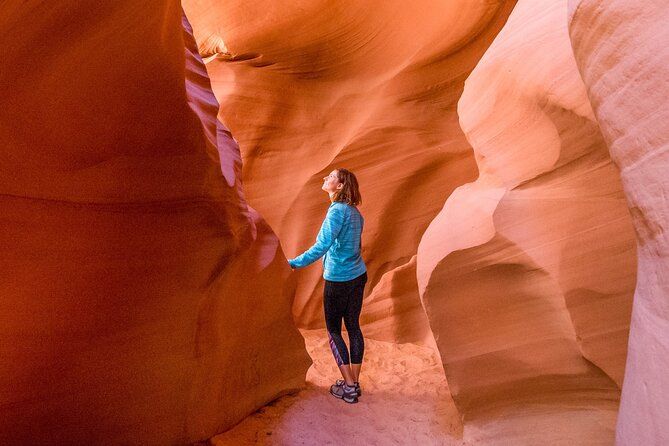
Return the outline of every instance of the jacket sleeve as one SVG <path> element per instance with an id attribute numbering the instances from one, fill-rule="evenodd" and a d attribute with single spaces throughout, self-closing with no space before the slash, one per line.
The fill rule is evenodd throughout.
<path id="1" fill-rule="evenodd" d="M 345 209 L 337 205 L 330 207 L 317 236 L 316 243 L 302 254 L 295 258 L 287 261 L 294 268 L 301 268 L 309 265 L 325 255 L 338 236 L 343 226 L 345 214 Z"/>

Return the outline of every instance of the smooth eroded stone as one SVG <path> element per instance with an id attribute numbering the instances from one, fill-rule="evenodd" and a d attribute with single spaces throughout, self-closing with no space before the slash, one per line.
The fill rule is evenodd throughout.
<path id="1" fill-rule="evenodd" d="M 12 1 L 3 5 L 0 82 L 3 99 L 0 109 L 0 244 L 3 254 L 0 258 L 0 437 L 5 444 L 180 444 L 205 439 L 226 429 L 282 393 L 301 387 L 309 361 L 303 341 L 292 322 L 289 271 L 278 240 L 264 220 L 243 201 L 239 149 L 227 130 L 216 120 L 217 104 L 188 26 L 177 1 L 86 3 L 68 0 L 53 3 Z"/>
<path id="2" fill-rule="evenodd" d="M 418 285 L 455 402 L 464 416 L 465 440 L 490 444 L 580 444 L 586 437 L 590 444 L 610 444 L 613 438 L 617 407 L 623 375 L 636 264 L 634 234 L 617 169 L 613 165 L 594 116 L 572 54 L 566 23 L 567 0 L 544 2 L 520 0 L 505 25 L 466 82 L 458 107 L 462 127 L 473 147 L 480 174 L 476 181 L 456 189 L 424 234 L 416 256 Z"/>
<path id="3" fill-rule="evenodd" d="M 666 101 L 669 96 L 669 49 L 666 44 L 669 33 L 669 8 L 665 0 L 650 0 L 641 2 L 578 0 L 569 0 L 569 30 L 574 53 L 597 119 L 613 159 L 619 170 L 636 233 L 639 263 L 629 340 L 629 348 L 616 435 L 617 444 L 628 446 L 657 445 L 669 444 L 669 247 L 669 108 Z"/>
<path id="4" fill-rule="evenodd" d="M 220 117 L 230 126 L 241 148 L 246 195 L 250 204 L 260 212 L 278 235 L 288 257 L 296 256 L 312 245 L 330 202 L 322 189 L 323 177 L 336 167 L 345 167 L 357 174 L 364 200 L 360 208 L 365 220 L 362 242 L 369 279 L 363 316 L 363 333 L 376 339 L 419 343 L 430 337 L 414 278 L 410 275 L 421 236 L 453 189 L 476 178 L 477 170 L 471 149 L 459 126 L 456 108 L 464 82 L 510 13 L 516 0 L 415 1 L 410 4 L 397 0 L 380 1 L 300 0 L 282 3 L 268 0 L 219 2 L 192 0 L 184 2 L 202 52 L 211 58 L 207 65 L 216 95 L 222 105 Z M 293 314 L 302 328 L 324 327 L 322 303 L 322 268 L 320 263 L 297 272 Z"/>

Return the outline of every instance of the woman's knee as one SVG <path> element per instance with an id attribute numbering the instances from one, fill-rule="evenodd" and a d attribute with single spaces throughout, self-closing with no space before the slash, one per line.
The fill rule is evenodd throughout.
<path id="1" fill-rule="evenodd" d="M 344 323 L 346 327 L 346 329 L 349 334 L 354 333 L 361 333 L 361 330 L 359 322 L 357 318 L 345 318 Z"/>
<path id="2" fill-rule="evenodd" d="M 341 325 L 337 326 L 336 324 L 326 324 L 326 329 L 329 335 L 332 336 L 337 336 L 341 337 L 342 330 L 341 329 Z"/>

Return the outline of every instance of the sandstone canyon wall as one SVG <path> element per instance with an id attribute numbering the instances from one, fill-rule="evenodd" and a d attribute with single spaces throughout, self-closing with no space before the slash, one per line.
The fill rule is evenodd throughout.
<path id="1" fill-rule="evenodd" d="M 620 389 L 622 383 L 635 271 L 634 234 L 617 170 L 611 161 L 574 60 L 567 30 L 567 0 L 542 2 L 519 0 L 506 24 L 466 82 L 458 107 L 460 122 L 474 150 L 480 174 L 476 181 L 456 189 L 422 236 L 417 256 L 417 283 L 436 340 L 453 397 L 465 420 L 465 440 L 488 444 L 611 444 Z"/>
<path id="2" fill-rule="evenodd" d="M 651 0 L 643 2 L 578 0 L 570 0 L 570 33 L 575 55 L 597 118 L 612 157 L 619 169 L 636 231 L 639 260 L 637 285 L 635 294 L 629 340 L 629 347 L 616 438 L 619 445 L 660 445 L 669 444 L 669 298 L 669 237 L 667 229 L 669 222 L 669 108 L 666 101 L 669 96 L 669 50 L 665 42 L 669 34 L 669 8 L 665 0 Z"/>
<path id="3" fill-rule="evenodd" d="M 204 439 L 229 427 L 282 392 L 301 386 L 309 361 L 290 314 L 289 271 L 277 239 L 263 219 L 246 204 L 240 187 L 240 157 L 236 143 L 216 118 L 218 108 L 186 21 L 183 35 L 180 2 L 153 0 L 141 3 L 126 1 L 86 4 L 76 1 L 46 2 L 4 2 L 0 19 L 0 94 L 3 100 L 0 109 L 0 243 L 2 247 L 0 319 L 0 434 L 3 444 L 175 444 Z"/>
<path id="4" fill-rule="evenodd" d="M 385 1 L 183 1 L 196 36 L 175 0 L 89 6 L 70 0 L 49 4 L 33 1 L 7 3 L 1 16 L 0 119 L 0 239 L 3 250 L 0 319 L 0 438 L 5 442 L 170 444 L 201 440 L 226 429 L 283 392 L 300 386 L 309 362 L 291 316 L 305 329 L 322 326 L 320 265 L 290 274 L 284 252 L 291 258 L 312 244 L 328 205 L 321 178 L 336 166 L 350 167 L 362 182 L 364 216 L 363 251 L 370 277 L 363 315 L 365 335 L 380 340 L 436 344 L 469 443 L 491 444 L 611 444 L 622 385 L 623 395 L 617 435 L 620 444 L 664 444 L 669 438 L 665 397 L 669 323 L 667 269 L 667 86 L 660 82 L 668 52 L 657 44 L 669 17 L 662 1 L 650 0 L 643 12 L 622 1 L 556 0 Z M 624 376 L 636 265 L 632 211 L 640 262 L 627 369 Z"/>
<path id="5" fill-rule="evenodd" d="M 417 246 L 424 231 L 455 187 L 475 179 L 478 171 L 470 147 L 459 127 L 456 108 L 465 80 L 510 13 L 516 0 L 417 1 L 410 4 L 399 0 L 381 1 L 232 1 L 221 3 L 204 0 L 190 0 L 183 2 L 204 56 L 212 58 L 207 66 L 217 98 L 222 103 L 221 116 L 241 144 L 246 197 L 276 231 L 288 256 L 295 256 L 312 244 L 330 202 L 321 188 L 323 177 L 336 167 L 347 167 L 356 173 L 361 184 L 365 222 L 363 249 L 369 276 L 363 321 L 366 337 L 403 342 L 429 342 L 432 336 L 419 298 L 415 275 Z M 323 325 L 321 267 L 317 265 L 296 272 L 294 315 L 302 327 L 315 328 Z"/>

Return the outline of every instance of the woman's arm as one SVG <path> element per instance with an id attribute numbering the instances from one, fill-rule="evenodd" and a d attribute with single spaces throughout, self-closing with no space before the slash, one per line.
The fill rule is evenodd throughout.
<path id="1" fill-rule="evenodd" d="M 293 259 L 287 260 L 292 268 L 301 268 L 307 266 L 322 257 L 329 249 L 341 231 L 344 221 L 345 213 L 344 208 L 336 205 L 330 207 L 317 236 L 316 243 L 301 255 Z"/>

